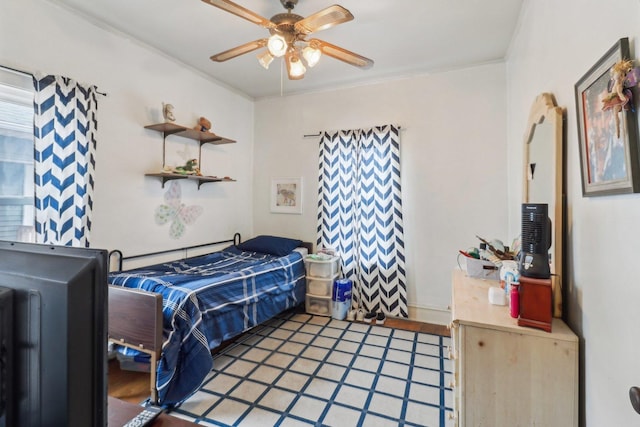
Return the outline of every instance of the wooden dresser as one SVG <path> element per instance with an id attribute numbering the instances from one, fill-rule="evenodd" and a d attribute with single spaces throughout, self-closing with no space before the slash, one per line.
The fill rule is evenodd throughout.
<path id="1" fill-rule="evenodd" d="M 578 338 L 562 320 L 553 318 L 551 333 L 528 327 L 517 326 L 517 319 L 510 317 L 508 307 L 489 304 L 488 292 L 489 286 L 500 286 L 497 281 L 469 278 L 464 271 L 455 270 L 453 274 L 451 335 L 453 344 L 450 353 L 453 369 L 454 410 L 455 424 L 460 427 L 476 427 L 480 426 L 509 427 L 526 426 L 565 427 L 578 426 L 578 359 L 579 353 Z"/>

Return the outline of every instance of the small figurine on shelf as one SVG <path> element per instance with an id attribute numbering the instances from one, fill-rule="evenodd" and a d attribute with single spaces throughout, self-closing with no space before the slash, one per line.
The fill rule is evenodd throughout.
<path id="1" fill-rule="evenodd" d="M 193 128 L 201 132 L 209 132 L 211 128 L 211 122 L 207 119 L 204 117 L 200 117 L 198 121 L 198 124 Z"/>
<path id="2" fill-rule="evenodd" d="M 198 163 L 197 159 L 188 160 L 184 166 L 178 166 L 172 170 L 175 173 L 185 175 L 195 175 L 200 176 L 202 175 L 198 167 Z"/>
<path id="3" fill-rule="evenodd" d="M 168 104 L 162 103 L 163 109 L 162 108 L 163 116 L 166 122 L 175 122 L 174 107 L 172 104 Z"/>

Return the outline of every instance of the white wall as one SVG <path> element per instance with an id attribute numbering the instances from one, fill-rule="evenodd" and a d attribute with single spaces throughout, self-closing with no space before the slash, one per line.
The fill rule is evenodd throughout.
<path id="1" fill-rule="evenodd" d="M 109 95 L 98 99 L 98 139 L 92 246 L 109 249 L 119 248 L 129 255 L 215 241 L 231 237 L 236 230 L 246 236 L 252 233 L 252 203 L 251 196 L 253 133 L 253 101 L 229 91 L 165 57 L 116 34 L 95 26 L 64 9 L 42 0 L 4 0 L 0 17 L 0 64 L 32 72 L 65 75 L 83 83 L 94 84 Z M 197 117 L 204 116 L 212 120 L 214 132 L 236 140 L 236 144 L 217 146 L 205 145 L 202 150 L 202 172 L 207 175 L 230 176 L 237 179 L 236 183 L 205 183 L 198 191 L 195 182 L 180 182 L 184 204 L 203 206 L 204 212 L 179 241 L 169 238 L 168 225 L 160 227 L 154 223 L 154 209 L 163 202 L 164 192 L 158 179 L 144 177 L 144 172 L 159 172 L 162 165 L 162 135 L 142 127 L 162 120 L 160 111 L 162 102 L 169 102 L 175 105 L 177 123 L 187 126 L 195 125 Z M 171 136 L 166 144 L 172 152 L 188 147 L 191 156 L 197 157 L 198 147 L 197 142 Z M 169 156 L 168 160 L 175 165 L 183 163 L 183 159 Z"/>
<path id="2" fill-rule="evenodd" d="M 640 4 L 637 0 L 564 0 L 526 0 L 519 30 L 512 44 L 507 62 L 509 158 L 513 166 L 509 175 L 517 177 L 522 157 L 522 138 L 531 103 L 540 92 L 550 92 L 555 95 L 558 105 L 566 109 L 568 217 L 568 318 L 571 328 L 581 337 L 581 424 L 589 426 L 629 426 L 638 424 L 640 416 L 634 412 L 629 402 L 628 391 L 631 386 L 640 384 L 640 344 L 633 326 L 640 323 L 637 247 L 640 212 L 640 195 L 625 195 L 602 197 L 583 197 L 581 187 L 574 85 L 604 53 L 622 37 L 630 38 L 632 58 L 639 58 Z M 521 186 L 519 182 L 509 188 L 511 231 L 519 227 L 517 205 L 521 197 Z"/>
<path id="3" fill-rule="evenodd" d="M 408 293 L 411 317 L 445 323 L 449 322 L 448 306 L 450 302 L 451 272 L 455 265 L 458 250 L 479 244 L 475 234 L 488 238 L 499 238 L 509 242 L 514 236 L 507 236 L 506 114 L 505 77 L 504 64 L 491 64 L 467 69 L 417 77 L 348 89 L 259 100 L 255 110 L 254 225 L 256 233 L 276 233 L 315 242 L 318 170 L 318 138 L 302 138 L 306 134 L 314 134 L 321 130 L 354 129 L 389 123 L 401 124 L 401 157 Z M 275 176 L 304 177 L 303 215 L 275 214 L 269 212 L 270 179 Z"/>

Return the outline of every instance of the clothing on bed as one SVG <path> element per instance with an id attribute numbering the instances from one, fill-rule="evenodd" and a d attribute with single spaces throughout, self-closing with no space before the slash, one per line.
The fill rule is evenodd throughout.
<path id="1" fill-rule="evenodd" d="M 255 252 L 246 252 L 231 246 L 221 251 L 189 259 L 145 267 L 108 275 L 110 284 L 156 292 L 163 294 L 163 348 L 158 368 L 157 382 L 159 403 L 165 405 L 177 405 L 196 391 L 211 369 L 213 364 L 210 349 L 217 347 L 222 341 L 233 337 L 304 301 L 305 289 L 304 265 L 302 255 L 296 251 L 281 257 Z M 121 348 L 125 354 L 131 354 L 136 350 Z"/>

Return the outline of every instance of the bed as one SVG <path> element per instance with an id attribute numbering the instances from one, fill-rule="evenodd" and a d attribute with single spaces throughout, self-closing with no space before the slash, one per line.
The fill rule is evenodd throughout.
<path id="1" fill-rule="evenodd" d="M 311 246 L 298 240 L 272 236 L 259 236 L 242 243 L 235 243 L 219 251 L 195 257 L 109 274 L 109 339 L 118 345 L 118 352 L 130 356 L 142 353 L 149 355 L 151 366 L 151 398 L 154 403 L 170 407 L 179 404 L 197 390 L 213 366 L 211 350 L 228 340 L 288 309 L 304 303 L 306 283 L 303 258 L 305 253 L 311 251 Z"/>

